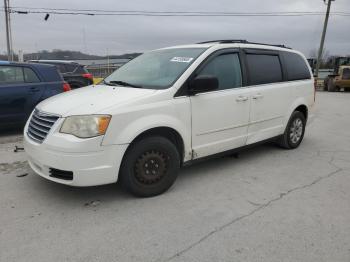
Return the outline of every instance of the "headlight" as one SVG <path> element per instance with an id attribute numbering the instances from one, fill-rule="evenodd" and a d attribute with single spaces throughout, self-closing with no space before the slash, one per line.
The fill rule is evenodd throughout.
<path id="1" fill-rule="evenodd" d="M 89 138 L 97 136 L 104 135 L 108 127 L 111 117 L 112 116 L 106 115 L 91 115 L 87 116 L 71 116 L 66 118 L 60 130 L 61 133 L 70 134 L 80 138 Z"/>

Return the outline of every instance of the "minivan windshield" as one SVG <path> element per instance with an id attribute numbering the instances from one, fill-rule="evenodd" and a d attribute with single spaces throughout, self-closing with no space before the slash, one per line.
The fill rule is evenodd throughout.
<path id="1" fill-rule="evenodd" d="M 148 52 L 141 55 L 127 63 L 115 71 L 103 81 L 108 85 L 119 85 L 137 88 L 160 89 L 166 89 L 173 85 L 175 82 L 185 71 L 205 50 L 204 48 L 175 48 L 171 49 L 165 49 Z"/>

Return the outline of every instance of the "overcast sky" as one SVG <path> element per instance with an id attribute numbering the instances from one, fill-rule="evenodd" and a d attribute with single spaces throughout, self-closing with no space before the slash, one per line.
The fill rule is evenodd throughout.
<path id="1" fill-rule="evenodd" d="M 113 54 L 122 54 L 128 52 L 141 52 L 152 49 L 179 44 L 193 43 L 205 40 L 218 39 L 246 39 L 251 41 L 282 44 L 288 45 L 303 52 L 308 56 L 311 50 L 318 48 L 324 17 L 320 16 L 288 17 L 143 17 L 127 16 L 123 17 L 109 16 L 89 16 L 51 15 L 48 21 L 44 21 L 44 14 L 33 14 L 23 15 L 13 14 L 12 19 L 14 50 L 22 49 L 26 53 L 44 49 L 49 50 L 53 49 L 76 50 L 100 55 Z M 84 9 L 126 10 L 167 11 L 205 11 L 250 12 L 295 11 L 325 11 L 326 7 L 322 0 L 197 0 L 193 1 L 185 0 L 130 0 L 126 1 L 110 0 L 30 0 L 10 0 L 10 6 L 17 6 Z M 326 42 L 326 49 L 332 54 L 346 55 L 350 53 L 350 16 L 331 16 Z M 350 0 L 337 0 L 333 3 L 332 11 L 350 12 Z M 2 53 L 6 50 L 4 16 L 3 11 L 0 16 L 0 49 Z"/>

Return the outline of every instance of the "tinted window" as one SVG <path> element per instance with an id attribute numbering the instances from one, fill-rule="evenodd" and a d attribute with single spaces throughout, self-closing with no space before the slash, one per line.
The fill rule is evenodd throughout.
<path id="1" fill-rule="evenodd" d="M 28 68 L 24 68 L 24 74 L 25 82 L 31 83 L 35 83 L 40 82 L 40 80 L 36 74 L 32 69 Z"/>
<path id="2" fill-rule="evenodd" d="M 216 57 L 212 60 L 202 69 L 198 75 L 209 75 L 216 76 L 219 81 L 219 90 L 229 89 L 234 88 L 241 87 L 242 85 L 241 69 L 238 54 L 224 54 Z"/>
<path id="3" fill-rule="evenodd" d="M 282 71 L 280 61 L 278 55 L 254 54 L 247 54 L 247 60 L 249 72 L 250 82 L 251 85 L 267 84 L 269 83 L 282 82 L 283 80 Z"/>
<path id="4" fill-rule="evenodd" d="M 84 66 L 79 66 L 75 69 L 75 73 L 82 74 L 88 73 Z"/>
<path id="5" fill-rule="evenodd" d="M 343 80 L 350 80 L 350 68 L 344 68 L 343 73 Z"/>
<path id="6" fill-rule="evenodd" d="M 13 66 L 0 66 L 0 83 L 23 83 L 24 81 L 23 70 L 21 67 Z"/>
<path id="7" fill-rule="evenodd" d="M 63 79 L 61 75 L 58 71 L 57 67 L 42 67 L 44 68 L 40 68 L 40 75 L 43 79 L 41 80 L 44 82 L 48 82 L 63 81 Z"/>
<path id="8" fill-rule="evenodd" d="M 67 71 L 67 70 L 64 64 L 54 64 L 57 68 L 60 73 L 66 73 Z"/>
<path id="9" fill-rule="evenodd" d="M 76 65 L 71 64 L 67 64 L 65 65 L 66 71 L 71 73 L 75 71 L 77 67 Z"/>
<path id="10" fill-rule="evenodd" d="M 296 53 L 284 52 L 285 64 L 289 81 L 297 80 L 310 79 L 311 77 L 309 69 L 306 63 L 302 57 Z"/>

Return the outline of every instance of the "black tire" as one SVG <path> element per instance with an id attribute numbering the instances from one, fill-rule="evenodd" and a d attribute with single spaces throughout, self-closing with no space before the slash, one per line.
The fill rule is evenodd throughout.
<path id="1" fill-rule="evenodd" d="M 331 92 L 335 92 L 336 90 L 336 88 L 332 79 L 330 79 L 328 83 L 328 91 Z"/>
<path id="2" fill-rule="evenodd" d="M 282 148 L 289 149 L 294 149 L 298 147 L 302 141 L 304 136 L 305 131 L 306 121 L 304 114 L 298 111 L 294 111 L 290 118 L 285 131 L 283 135 L 279 139 L 278 143 Z M 302 129 L 299 129 L 299 124 L 301 125 L 300 128 Z"/>
<path id="3" fill-rule="evenodd" d="M 326 81 L 324 81 L 323 86 L 323 91 L 328 91 L 328 82 Z"/>
<path id="4" fill-rule="evenodd" d="M 328 83 L 329 79 L 327 78 L 328 79 L 324 80 L 324 85 L 323 89 L 324 91 L 328 91 Z"/>
<path id="5" fill-rule="evenodd" d="M 121 185 L 128 191 L 134 195 L 140 197 L 152 197 L 163 193 L 169 189 L 176 180 L 180 166 L 180 155 L 175 145 L 166 138 L 158 136 L 148 137 L 131 144 L 123 159 L 120 172 Z"/>

